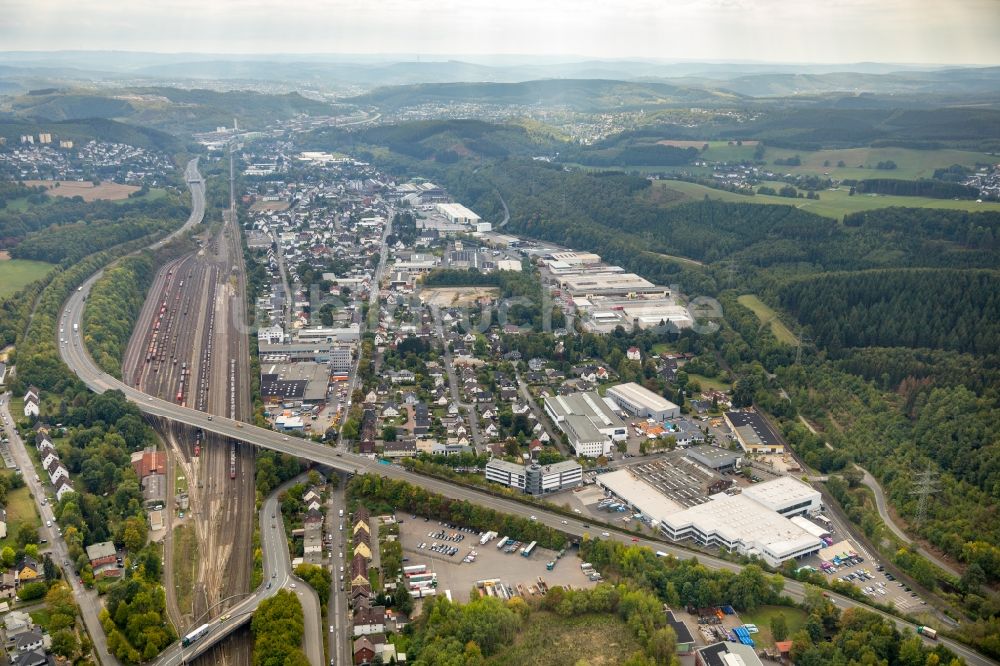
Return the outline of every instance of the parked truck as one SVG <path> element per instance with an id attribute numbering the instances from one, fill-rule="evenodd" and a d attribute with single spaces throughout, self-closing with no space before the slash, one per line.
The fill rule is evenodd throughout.
<path id="1" fill-rule="evenodd" d="M 931 627 L 923 626 L 917 626 L 917 633 L 929 639 L 933 640 L 937 640 L 937 631 Z"/>

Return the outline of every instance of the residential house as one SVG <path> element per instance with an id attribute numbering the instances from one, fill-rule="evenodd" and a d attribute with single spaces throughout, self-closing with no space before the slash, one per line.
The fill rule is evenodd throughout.
<path id="1" fill-rule="evenodd" d="M 12 571 L 8 570 L 0 573 L 0 599 L 5 599 L 10 600 L 14 598 L 16 594 L 17 580 L 16 574 Z"/>
<path id="2" fill-rule="evenodd" d="M 107 576 L 116 576 L 120 574 L 120 570 L 118 564 L 118 555 L 113 543 L 109 542 L 99 542 L 86 547 L 87 555 L 94 572 L 95 578 L 99 578 Z"/>
<path id="3" fill-rule="evenodd" d="M 7 514 L 5 509 L 0 509 L 0 539 L 6 538 L 7 534 Z"/>
<path id="4" fill-rule="evenodd" d="M 22 611 L 15 610 L 5 615 L 3 619 L 6 636 L 9 640 L 18 635 L 30 631 L 34 628 L 34 624 L 29 614 Z"/>
<path id="5" fill-rule="evenodd" d="M 385 610 L 384 606 L 369 606 L 363 605 L 355 609 L 353 620 L 353 635 L 358 636 L 385 632 Z"/>
<path id="6" fill-rule="evenodd" d="M 61 501 L 65 495 L 75 492 L 71 483 L 67 478 L 60 478 L 57 483 L 54 484 L 57 501 Z"/>
<path id="7" fill-rule="evenodd" d="M 33 581 L 44 577 L 43 570 L 36 560 L 27 556 L 24 556 L 16 562 L 14 569 L 18 586 L 27 581 Z"/>
<path id="8" fill-rule="evenodd" d="M 44 666 L 49 663 L 46 654 L 39 648 L 34 650 L 26 651 L 19 654 L 11 661 L 11 666 Z"/>
<path id="9" fill-rule="evenodd" d="M 43 645 L 43 636 L 41 632 L 36 630 L 30 630 L 16 636 L 14 643 L 14 648 L 16 652 L 21 653 L 41 649 Z"/>
<path id="10" fill-rule="evenodd" d="M 369 639 L 363 635 L 355 640 L 353 646 L 353 664 L 358 665 L 369 664 L 373 662 L 375 654 L 374 647 Z"/>

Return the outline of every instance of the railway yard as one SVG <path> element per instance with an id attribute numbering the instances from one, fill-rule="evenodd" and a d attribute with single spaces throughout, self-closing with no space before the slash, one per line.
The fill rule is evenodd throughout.
<path id="1" fill-rule="evenodd" d="M 156 276 L 128 346 L 122 368 L 124 381 L 150 394 L 215 415 L 246 421 L 252 414 L 249 380 L 249 349 L 244 326 L 246 306 L 242 250 L 236 225 L 227 224 L 199 250 L 164 265 Z M 250 591 L 255 490 L 253 450 L 213 434 L 206 434 L 175 422 L 155 424 L 168 449 L 168 513 L 165 542 L 165 565 L 168 610 L 176 626 L 185 629 L 222 614 Z M 213 553 L 213 557 L 200 559 L 190 607 L 179 608 L 173 576 L 172 529 L 180 520 L 193 523 L 200 553 Z M 251 638 L 244 630 L 203 656 L 203 663 L 250 663 Z M 177 477 L 186 478 L 189 510 L 181 514 L 173 505 Z"/>

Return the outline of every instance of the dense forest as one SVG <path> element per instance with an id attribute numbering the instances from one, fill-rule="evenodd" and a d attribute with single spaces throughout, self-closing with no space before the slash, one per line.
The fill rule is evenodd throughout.
<path id="1" fill-rule="evenodd" d="M 994 271 L 929 269 L 906 269 L 831 273 L 789 281 L 778 290 L 780 303 L 806 326 L 819 345 L 835 353 L 846 347 L 893 347 L 934 348 L 977 354 L 993 353 L 1000 349 L 1000 277 Z"/>
<path id="2" fill-rule="evenodd" d="M 148 219 L 185 219 L 188 212 L 186 207 L 175 194 L 155 200 L 136 199 L 123 202 L 97 201 L 88 203 L 76 198 L 69 199 L 41 194 L 44 205 L 28 206 L 24 211 L 0 208 L 0 248 L 9 248 L 15 246 L 34 232 L 55 229 L 64 226 L 121 223 L 136 224 Z M 43 260 L 55 262 L 59 260 L 49 258 Z"/>
<path id="3" fill-rule="evenodd" d="M 148 253 L 136 256 L 127 257 L 111 268 L 93 285 L 83 319 L 83 335 L 87 348 L 97 365 L 113 376 L 121 379 L 121 364 L 125 349 L 155 273 L 153 257 Z"/>
<path id="4" fill-rule="evenodd" d="M 883 178 L 859 180 L 855 185 L 856 191 L 860 193 L 873 193 L 898 196 L 917 196 L 946 199 L 956 198 L 965 199 L 975 199 L 979 194 L 979 189 L 959 184 L 927 179 L 915 180 L 907 180 Z"/>

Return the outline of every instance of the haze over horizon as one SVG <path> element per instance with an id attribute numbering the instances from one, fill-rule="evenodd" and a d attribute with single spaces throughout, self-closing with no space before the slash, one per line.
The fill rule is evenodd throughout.
<path id="1" fill-rule="evenodd" d="M 451 0 L 417 3 L 389 0 L 376 5 L 358 0 L 288 0 L 279 5 L 261 0 L 214 0 L 210 3 L 180 0 L 163 3 L 142 0 L 126 5 L 109 0 L 67 1 L 0 0 L 0 42 L 7 51 L 115 50 L 145 52 L 230 55 L 398 54 L 434 58 L 448 55 L 544 57 L 565 56 L 588 58 L 738 61 L 765 63 L 849 63 L 866 62 L 1000 65 L 1000 0 L 954 0 L 944 3 L 927 0 L 885 0 L 875 5 L 859 0 L 785 2 L 781 0 L 675 0 L 668 6 L 654 0 L 632 0 L 625 8 L 596 0 L 553 0 L 544 4 L 515 0 L 505 3 Z"/>

